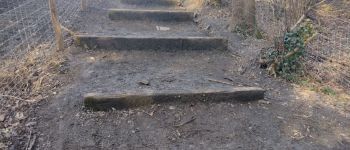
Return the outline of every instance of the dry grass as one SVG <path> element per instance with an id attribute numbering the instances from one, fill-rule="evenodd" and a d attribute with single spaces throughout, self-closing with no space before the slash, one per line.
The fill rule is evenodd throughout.
<path id="1" fill-rule="evenodd" d="M 350 6 L 350 1 L 334 1 L 330 2 L 326 2 L 314 8 L 314 10 L 307 15 L 312 19 L 318 33 L 318 37 L 311 42 L 307 50 L 307 57 L 305 58 L 306 66 L 310 76 L 318 82 L 337 88 L 350 89 L 350 19 L 350 10 L 348 9 Z"/>
<path id="2" fill-rule="evenodd" d="M 301 1 L 289 0 L 257 0 L 256 3 L 256 24 L 264 34 L 264 38 L 271 40 L 273 40 L 277 37 L 281 37 L 287 31 L 294 26 L 303 15 L 310 6 L 317 1 L 315 0 L 305 0 Z"/>
<path id="3" fill-rule="evenodd" d="M 0 144 L 7 146 L 17 144 L 23 141 L 27 142 L 27 137 L 25 136 L 16 137 L 16 135 L 12 135 L 12 133 L 18 133 L 22 135 L 29 135 L 32 129 L 29 127 L 25 126 L 26 122 L 32 121 L 30 115 L 33 110 L 32 107 L 42 100 L 46 99 L 56 91 L 61 86 L 67 81 L 61 79 L 60 74 L 66 70 L 62 70 L 63 65 L 66 61 L 63 52 L 57 53 L 53 52 L 49 44 L 42 44 L 31 50 L 23 57 L 3 59 L 1 62 L 0 81 L 0 106 L 0 115 L 5 115 L 5 120 L 0 123 Z M 24 117 L 18 118 L 19 113 Z M 46 55 L 47 52 L 51 55 Z"/>
<path id="4" fill-rule="evenodd" d="M 317 32 L 317 36 L 307 45 L 306 52 L 306 56 L 304 59 L 307 73 L 312 80 L 335 88 L 350 89 L 350 62 L 347 60 L 350 60 L 350 1 L 345 0 L 329 1 L 318 1 L 312 0 L 302 1 L 280 0 L 260 0 L 256 2 L 257 20 L 257 24 L 263 33 L 264 37 L 272 42 L 282 36 L 302 18 L 311 20 Z"/>
<path id="5" fill-rule="evenodd" d="M 184 0 L 183 3 L 184 7 L 186 7 L 186 9 L 190 10 L 194 10 L 202 8 L 205 1 L 206 0 Z"/>
<path id="6" fill-rule="evenodd" d="M 31 97 L 39 95 L 46 91 L 51 87 L 50 78 L 54 78 L 59 73 L 59 69 L 65 60 L 59 53 L 55 53 L 48 55 L 45 54 L 47 50 L 51 47 L 46 44 L 42 44 L 30 51 L 22 58 L 13 59 L 13 58 L 2 60 L 1 70 L 0 75 L 0 83 L 1 87 L 0 90 L 3 95 L 9 95 L 23 99 L 30 99 Z"/>

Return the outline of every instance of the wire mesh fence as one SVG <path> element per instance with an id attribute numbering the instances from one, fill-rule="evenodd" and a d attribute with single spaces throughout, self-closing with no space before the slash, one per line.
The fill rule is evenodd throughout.
<path id="1" fill-rule="evenodd" d="M 316 3 L 316 0 L 256 0 L 256 14 L 257 26 L 265 33 L 267 38 L 272 39 L 276 37 L 283 36 L 285 32 L 292 28 L 305 13 L 308 9 L 310 5 Z"/>
<path id="2" fill-rule="evenodd" d="M 307 52 L 305 60 L 307 61 L 307 69 L 312 76 L 317 80 L 323 83 L 328 83 L 334 85 L 338 85 L 346 89 L 350 89 L 350 20 L 350 9 L 349 11 L 350 1 L 333 1 L 335 2 L 325 3 L 318 6 L 312 13 L 308 14 L 310 19 L 312 19 L 315 28 L 318 34 L 313 41 L 308 44 Z"/>
<path id="3" fill-rule="evenodd" d="M 11 96 L 21 98 L 27 98 L 32 91 L 33 84 L 36 80 L 37 72 L 40 71 L 40 64 L 45 64 L 47 59 L 55 52 L 54 34 L 50 18 L 50 13 L 48 0 L 0 0 L 0 7 L 0 93 L 4 96 Z M 80 0 L 57 0 L 57 9 L 60 22 L 66 26 L 70 25 L 79 11 L 80 9 Z"/>
<path id="4" fill-rule="evenodd" d="M 350 56 L 350 11 L 348 8 L 350 5 L 350 1 L 328 1 L 306 0 L 302 1 L 298 0 L 256 0 L 256 15 L 257 25 L 264 34 L 266 38 L 273 41 L 282 37 L 299 22 L 306 19 L 311 20 L 317 34 L 313 40 L 308 43 L 306 50 L 306 55 L 304 58 L 307 74 L 324 84 L 329 84 L 339 86 L 343 88 L 350 89 Z"/>
<path id="5" fill-rule="evenodd" d="M 63 85 L 66 78 L 60 78 L 59 75 L 66 73 L 65 66 L 66 64 L 65 51 L 58 51 L 55 39 L 55 34 L 50 13 L 49 0 L 0 0 L 0 107 L 0 115 L 5 114 L 4 118 L 4 122 L 0 121 L 0 149 L 11 145 L 19 149 L 32 149 L 26 147 L 31 134 L 30 129 L 23 124 L 15 124 L 18 120 L 23 121 L 23 117 L 28 115 L 31 110 L 27 108 L 34 107 L 34 103 L 44 99 L 55 93 L 55 89 Z M 81 0 L 53 0 L 56 2 L 57 16 L 59 21 L 59 25 L 69 28 L 74 26 L 77 17 L 86 11 L 81 11 Z M 64 46 L 67 47 L 72 43 L 72 38 L 66 33 L 64 33 Z M 102 0 L 94 0 L 88 1 L 84 0 L 87 6 L 102 2 Z M 22 135 L 29 135 L 29 138 Z"/>

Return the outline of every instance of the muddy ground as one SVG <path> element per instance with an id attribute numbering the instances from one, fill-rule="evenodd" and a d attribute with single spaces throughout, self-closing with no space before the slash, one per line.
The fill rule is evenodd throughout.
<path id="1" fill-rule="evenodd" d="M 218 35 L 228 37 L 230 44 L 230 51 L 206 51 L 198 52 L 184 51 L 180 52 L 146 51 L 120 51 L 86 50 L 73 46 L 65 50 L 64 54 L 67 59 L 64 66 L 67 71 L 64 78 L 59 79 L 69 81 L 50 97 L 33 106 L 26 122 L 36 122 L 33 128 L 31 138 L 35 137 L 33 149 L 345 149 L 350 149 L 350 111 L 348 102 L 332 101 L 333 97 L 312 91 L 297 85 L 291 84 L 279 79 L 269 77 L 264 70 L 261 70 L 256 62 L 260 49 L 268 45 L 264 40 L 246 39 L 230 31 L 230 17 L 229 4 L 221 8 L 208 7 L 203 9 L 197 19 L 200 32 L 206 35 Z M 196 102 L 190 103 L 172 103 L 108 112 L 92 112 L 82 107 L 82 95 L 88 92 L 110 92 L 128 90 L 156 90 L 180 88 L 189 89 L 204 86 L 228 86 L 212 82 L 207 79 L 216 79 L 231 83 L 238 86 L 258 86 L 266 89 L 267 93 L 264 100 L 252 102 L 233 102 L 211 103 Z M 22 149 L 26 141 L 18 142 L 14 143 L 9 149 Z M 90 31 L 88 26 L 76 26 L 75 30 L 81 29 L 85 32 Z M 137 84 L 143 80 L 151 82 L 149 86 Z"/>

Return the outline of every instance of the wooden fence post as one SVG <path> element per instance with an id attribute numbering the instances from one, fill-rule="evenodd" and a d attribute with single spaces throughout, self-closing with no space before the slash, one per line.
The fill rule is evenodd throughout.
<path id="1" fill-rule="evenodd" d="M 81 0 L 81 11 L 87 10 L 86 9 L 86 0 Z"/>
<path id="2" fill-rule="evenodd" d="M 256 30 L 256 5 L 255 0 L 237 0 L 233 1 L 234 14 L 233 17 L 234 27 L 237 27 L 246 29 L 251 32 L 253 32 L 250 34 L 255 34 Z"/>
<path id="3" fill-rule="evenodd" d="M 49 0 L 49 2 L 50 14 L 53 27 L 55 34 L 56 43 L 58 48 L 58 50 L 64 50 L 64 46 L 62 30 L 60 24 L 59 20 L 58 19 L 56 3 L 56 0 Z"/>

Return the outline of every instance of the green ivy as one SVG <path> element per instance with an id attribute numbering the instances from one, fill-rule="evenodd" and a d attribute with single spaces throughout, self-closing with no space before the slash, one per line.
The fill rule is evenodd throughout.
<path id="1" fill-rule="evenodd" d="M 299 28 L 293 31 L 286 33 L 284 37 L 284 50 L 280 52 L 279 56 L 283 56 L 280 58 L 284 58 L 278 65 L 277 70 L 277 74 L 286 79 L 291 81 L 295 81 L 296 77 L 302 75 L 303 75 L 303 65 L 301 59 L 303 55 L 304 57 L 305 51 L 305 43 L 307 39 L 311 37 L 314 33 L 313 27 L 311 23 L 306 23 Z M 299 50 L 292 55 L 292 56 L 286 58 L 282 57 L 285 56 L 289 53 L 295 51 L 296 49 Z"/>
<path id="2" fill-rule="evenodd" d="M 272 65 L 277 59 L 277 64 L 275 63 L 276 67 L 275 69 L 275 74 L 284 78 L 290 81 L 296 81 L 297 77 L 303 75 L 303 64 L 301 59 L 305 53 L 305 43 L 310 37 L 314 35 L 314 30 L 312 24 L 309 22 L 304 23 L 298 28 L 292 31 L 286 33 L 282 39 L 278 39 L 275 42 L 275 46 L 262 53 L 261 60 L 267 60 L 262 62 L 267 62 L 267 65 Z"/>

